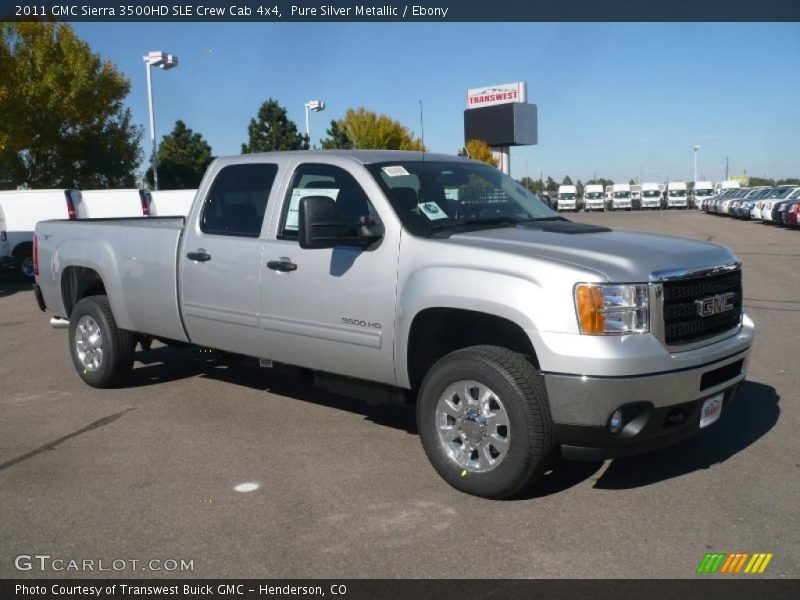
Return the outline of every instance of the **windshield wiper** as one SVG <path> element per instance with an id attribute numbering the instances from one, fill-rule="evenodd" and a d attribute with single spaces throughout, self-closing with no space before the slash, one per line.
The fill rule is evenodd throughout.
<path id="1" fill-rule="evenodd" d="M 493 217 L 489 218 L 483 218 L 456 220 L 444 223 L 432 223 L 428 228 L 428 233 L 465 226 L 479 226 L 483 225 L 498 226 L 513 226 L 524 221 L 509 217 Z"/>

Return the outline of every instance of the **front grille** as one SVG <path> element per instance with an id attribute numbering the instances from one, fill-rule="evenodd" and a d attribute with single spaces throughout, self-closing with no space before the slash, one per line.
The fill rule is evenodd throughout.
<path id="1" fill-rule="evenodd" d="M 663 282 L 663 309 L 665 342 L 670 345 L 683 344 L 718 335 L 735 328 L 739 325 L 742 311 L 742 297 L 741 270 L 709 276 Z M 734 292 L 733 309 L 706 317 L 700 316 L 695 301 L 727 292 Z"/>

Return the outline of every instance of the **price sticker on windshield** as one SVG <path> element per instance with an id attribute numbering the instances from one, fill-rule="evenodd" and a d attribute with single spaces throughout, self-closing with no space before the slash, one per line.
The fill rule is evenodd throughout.
<path id="1" fill-rule="evenodd" d="M 420 212 L 430 220 L 448 219 L 448 215 L 440 208 L 436 202 L 424 202 L 417 205 Z"/>
<path id="2" fill-rule="evenodd" d="M 386 166 L 381 169 L 387 176 L 391 177 L 406 176 L 411 175 L 404 167 L 400 165 L 394 166 Z"/>

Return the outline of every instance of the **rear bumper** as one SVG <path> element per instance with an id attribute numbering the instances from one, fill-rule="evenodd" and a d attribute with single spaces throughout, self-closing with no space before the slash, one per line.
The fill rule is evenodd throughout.
<path id="1" fill-rule="evenodd" d="M 607 377 L 579 376 L 548 373 L 545 378 L 557 440 L 565 458 L 590 460 L 619 457 L 647 451 L 674 443 L 699 431 L 699 416 L 704 399 L 724 393 L 724 408 L 731 401 L 747 373 L 750 351 L 749 346 L 732 355 L 705 365 L 675 371 L 634 376 Z M 624 426 L 621 432 L 612 435 L 607 426 L 611 415 L 617 409 L 622 409 Z"/>
<path id="2" fill-rule="evenodd" d="M 16 259 L 12 256 L 0 256 L 0 268 L 13 267 L 16 263 Z"/>

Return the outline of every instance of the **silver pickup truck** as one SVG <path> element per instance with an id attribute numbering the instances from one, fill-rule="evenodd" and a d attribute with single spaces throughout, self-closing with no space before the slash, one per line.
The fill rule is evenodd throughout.
<path id="1" fill-rule="evenodd" d="M 98 388 L 122 385 L 134 364 L 136 344 L 155 338 L 309 368 L 321 387 L 373 402 L 416 402 L 418 428 L 427 457 L 441 476 L 458 490 L 499 499 L 523 493 L 560 457 L 592 460 L 626 455 L 673 443 L 715 422 L 745 377 L 755 326 L 743 311 L 740 263 L 728 248 L 712 243 L 573 223 L 559 216 L 513 180 L 483 163 L 444 155 L 386 151 L 304 151 L 219 158 L 209 167 L 187 218 L 143 218 L 40 222 L 35 244 L 36 294 L 41 308 L 54 313 L 53 326 L 69 327 L 69 351 L 80 378 Z"/>

